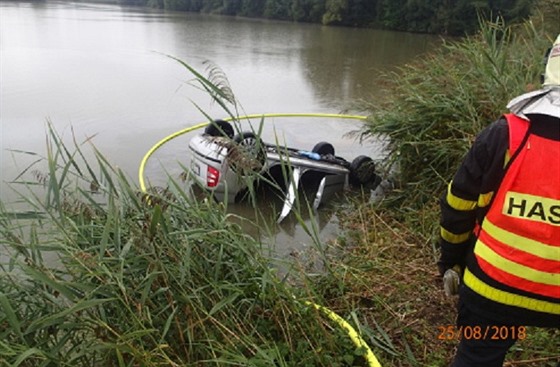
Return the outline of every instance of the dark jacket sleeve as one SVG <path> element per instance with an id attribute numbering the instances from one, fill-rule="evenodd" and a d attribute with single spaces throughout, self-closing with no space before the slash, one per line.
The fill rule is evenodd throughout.
<path id="1" fill-rule="evenodd" d="M 504 175 L 504 167 L 506 162 L 509 136 L 506 118 L 500 118 L 482 131 L 478 136 L 462 162 L 447 190 L 440 198 L 440 239 L 439 243 L 441 254 L 438 264 L 440 273 L 456 265 L 464 267 L 467 253 L 471 251 L 474 240 L 473 231 L 477 223 L 481 223 L 487 211 L 492 198 Z"/>

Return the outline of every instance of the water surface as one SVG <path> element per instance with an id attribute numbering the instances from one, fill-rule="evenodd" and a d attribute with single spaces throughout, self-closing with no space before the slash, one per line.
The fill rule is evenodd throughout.
<path id="1" fill-rule="evenodd" d="M 378 73 L 392 69 L 422 55 L 440 42 L 437 37 L 375 30 L 327 27 L 317 25 L 172 12 L 114 5 L 51 1 L 36 3 L 1 1 L 0 6 L 0 154 L 2 182 L 11 181 L 36 157 L 16 155 L 11 150 L 31 151 L 44 154 L 47 120 L 70 142 L 74 136 L 78 142 L 89 140 L 113 163 L 122 169 L 135 181 L 139 164 L 145 153 L 159 140 L 176 131 L 206 120 L 195 104 L 216 118 L 226 116 L 207 96 L 192 85 L 192 76 L 177 62 L 165 55 L 177 57 L 204 73 L 208 61 L 223 71 L 240 104 L 240 114 L 295 112 L 339 113 L 360 99 L 374 100 L 384 92 L 378 83 Z M 292 119 L 266 122 L 265 138 L 273 139 L 274 133 L 289 145 L 309 149 L 318 141 L 330 141 L 339 153 L 350 158 L 363 153 L 378 159 L 381 153 L 376 141 L 361 145 L 345 134 L 360 127 L 357 123 L 343 120 L 315 121 Z M 187 136 L 156 153 L 146 170 L 149 181 L 157 182 L 163 171 L 160 162 L 173 173 L 186 151 Z M 274 236 L 284 242 L 306 242 L 306 236 L 295 224 L 291 230 L 276 228 Z M 336 218 L 329 218 L 320 229 L 327 239 L 336 233 Z M 13 199 L 12 191 L 2 184 L 0 188 L 0 198 L 9 201 Z"/>

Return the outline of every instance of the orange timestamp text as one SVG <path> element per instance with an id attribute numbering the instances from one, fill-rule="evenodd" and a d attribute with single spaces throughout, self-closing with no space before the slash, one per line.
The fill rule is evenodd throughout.
<path id="1" fill-rule="evenodd" d="M 527 330 L 525 326 L 498 326 L 494 325 L 480 326 L 467 326 L 443 325 L 437 327 L 438 331 L 437 339 L 442 340 L 457 340 L 461 339 L 474 340 L 496 340 L 517 339 L 522 340 L 527 337 Z"/>

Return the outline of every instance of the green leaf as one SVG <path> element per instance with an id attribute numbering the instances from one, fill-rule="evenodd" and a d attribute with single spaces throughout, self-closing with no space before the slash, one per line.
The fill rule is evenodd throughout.
<path id="1" fill-rule="evenodd" d="M 160 224 L 162 220 L 162 211 L 160 206 L 159 204 L 155 206 L 149 228 L 149 233 L 151 237 L 155 236 L 157 229 L 158 224 Z"/>
<path id="2" fill-rule="evenodd" d="M 63 324 L 67 317 L 72 314 L 78 313 L 81 311 L 96 307 L 104 303 L 116 300 L 115 298 L 109 298 L 107 299 L 95 299 L 91 300 L 81 301 L 75 304 L 71 307 L 60 312 L 48 316 L 32 322 L 28 327 L 28 331 L 33 331 L 53 325 L 59 324 Z"/>
<path id="3" fill-rule="evenodd" d="M 25 341 L 21 330 L 21 326 L 16 313 L 12 307 L 7 297 L 4 293 L 0 292 L 0 305 L 6 314 L 6 318 L 13 330 L 24 343 Z"/>
<path id="4" fill-rule="evenodd" d="M 34 355 L 36 355 L 42 358 L 42 359 L 46 359 L 45 353 L 39 349 L 37 348 L 32 348 L 27 350 L 21 354 L 19 356 L 16 360 L 12 365 L 12 367 L 16 367 L 18 366 L 25 361 L 30 357 Z"/>

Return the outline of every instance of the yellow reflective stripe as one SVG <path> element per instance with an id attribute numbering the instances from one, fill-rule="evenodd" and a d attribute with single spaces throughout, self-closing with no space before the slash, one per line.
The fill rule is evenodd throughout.
<path id="1" fill-rule="evenodd" d="M 468 211 L 473 210 L 475 209 L 477 205 L 477 201 L 467 200 L 458 197 L 452 194 L 451 189 L 452 183 L 450 183 L 448 187 L 446 200 L 449 205 L 454 209 L 460 211 Z"/>
<path id="2" fill-rule="evenodd" d="M 505 154 L 504 161 L 504 168 L 506 167 L 509 162 L 511 158 L 511 155 L 509 149 L 507 149 Z"/>
<path id="3" fill-rule="evenodd" d="M 476 244 L 475 249 L 475 253 L 493 266 L 505 272 L 536 283 L 556 286 L 560 286 L 560 274 L 556 274 L 537 270 L 511 261 L 501 256 L 485 244 L 479 239 Z"/>
<path id="4" fill-rule="evenodd" d="M 441 227 L 440 228 L 440 232 L 442 239 L 450 243 L 455 244 L 463 243 L 469 239 L 471 233 L 470 231 L 465 233 L 459 234 L 455 234 L 446 230 L 445 228 Z"/>
<path id="5" fill-rule="evenodd" d="M 495 225 L 494 225 L 487 217 L 482 226 L 483 230 L 487 232 L 492 237 L 506 244 L 510 247 L 514 248 L 544 259 L 558 261 L 560 262 L 560 247 L 554 246 L 509 232 Z"/>
<path id="6" fill-rule="evenodd" d="M 485 194 L 480 194 L 478 200 L 478 207 L 486 207 L 490 202 L 493 196 L 494 192 L 490 192 Z"/>
<path id="7" fill-rule="evenodd" d="M 490 286 L 479 279 L 467 269 L 465 271 L 463 280 L 466 286 L 482 296 L 493 301 L 503 304 L 551 314 L 560 315 L 560 304 L 535 299 L 519 295 L 500 290 Z"/>

